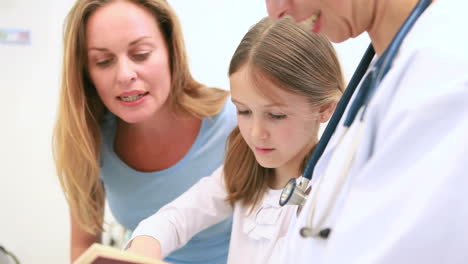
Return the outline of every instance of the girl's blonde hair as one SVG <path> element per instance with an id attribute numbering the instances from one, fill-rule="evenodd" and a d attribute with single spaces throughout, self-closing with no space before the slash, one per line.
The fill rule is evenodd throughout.
<path id="1" fill-rule="evenodd" d="M 62 81 L 59 102 L 58 115 L 53 138 L 53 147 L 57 173 L 63 190 L 74 217 L 85 231 L 92 233 L 103 231 L 103 210 L 105 195 L 100 176 L 100 168 L 99 159 L 101 142 L 100 125 L 106 110 L 90 78 L 87 68 L 86 35 L 86 26 L 89 16 L 97 9 L 116 0 L 78 0 L 73 7 L 66 18 L 64 30 L 64 51 Z M 176 113 L 187 114 L 200 118 L 212 116 L 220 112 L 228 95 L 227 91 L 219 89 L 206 87 L 195 80 L 189 71 L 185 48 L 180 24 L 173 10 L 165 0 L 125 0 L 148 10 L 154 15 L 155 20 L 165 39 L 169 50 L 171 78 L 171 90 L 168 100 L 169 104 Z"/>
<path id="2" fill-rule="evenodd" d="M 329 40 L 324 36 L 312 33 L 309 27 L 295 23 L 287 17 L 277 21 L 269 18 L 265 18 L 251 28 L 241 41 L 232 58 L 229 69 L 230 76 L 248 64 L 252 78 L 257 88 L 263 90 L 267 88 L 262 88 L 262 82 L 268 81 L 283 90 L 306 97 L 311 104 L 317 106 L 333 105 L 338 101 L 344 89 L 344 82 L 340 65 L 333 47 Z M 243 138 L 238 127 L 229 136 L 227 146 L 227 154 L 224 167 L 224 173 L 228 195 L 227 199 L 232 205 L 237 201 L 241 201 L 243 205 L 250 205 L 255 206 L 262 198 L 270 180 L 274 175 L 274 169 L 261 167 L 257 162 L 254 155 Z M 301 170 L 303 170 L 312 151 L 303 159 Z M 268 91 L 262 94 L 269 95 Z"/>

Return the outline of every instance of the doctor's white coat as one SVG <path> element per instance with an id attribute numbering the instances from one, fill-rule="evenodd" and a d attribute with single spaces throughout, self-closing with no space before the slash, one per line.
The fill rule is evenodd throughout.
<path id="1" fill-rule="evenodd" d="M 468 25 L 467 18 L 468 2 L 463 0 L 438 0 L 430 5 L 417 22 L 404 41 L 392 68 L 383 80 L 372 100 L 366 115 L 366 122 L 360 144 L 354 161 L 329 217 L 325 221 L 325 226 L 333 228 L 328 240 L 300 237 L 299 230 L 304 224 L 311 205 L 310 197 L 295 225 L 290 228 L 282 262 L 299 264 L 312 263 L 357 263 L 361 264 L 374 263 L 468 263 Z M 325 175 L 325 170 L 334 171 L 341 165 L 336 161 L 348 152 L 336 146 L 337 136 L 342 133 L 342 126 L 339 126 L 314 174 L 311 195 L 320 190 L 314 222 L 323 214 L 327 200 L 336 182 L 336 172 L 329 173 L 326 180 L 319 189 L 316 181 Z"/>

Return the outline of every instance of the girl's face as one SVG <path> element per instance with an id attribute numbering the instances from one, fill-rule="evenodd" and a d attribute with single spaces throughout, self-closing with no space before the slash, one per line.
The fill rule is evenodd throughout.
<path id="1" fill-rule="evenodd" d="M 341 42 L 353 37 L 357 36 L 368 29 L 372 20 L 371 12 L 374 5 L 375 0 L 266 0 L 267 9 L 270 17 L 277 18 L 287 15 L 291 16 L 297 21 L 301 21 L 316 17 L 315 22 L 311 28 L 313 32 L 326 34 L 332 42 Z"/>
<path id="2" fill-rule="evenodd" d="M 264 167 L 297 172 L 301 163 L 306 155 L 311 149 L 317 141 L 317 131 L 319 124 L 317 120 L 318 115 L 316 107 L 312 107 L 305 97 L 287 92 L 266 81 L 264 91 L 269 94 L 274 94 L 275 98 L 281 98 L 281 104 L 277 103 L 264 94 L 254 85 L 249 76 L 250 67 L 243 66 L 241 69 L 230 76 L 230 80 L 232 99 L 237 108 L 238 124 L 242 136 L 254 154 L 258 163 Z"/>
<path id="3" fill-rule="evenodd" d="M 132 3 L 125 1 L 116 1 L 98 9 L 90 16 L 86 25 L 87 65 L 91 79 L 101 99 L 108 109 L 127 123 L 137 123 L 145 120 L 155 115 L 160 109 L 165 108 L 165 104 L 169 95 L 171 84 L 171 78 L 168 53 L 164 37 L 160 31 L 154 16 L 146 10 Z"/>

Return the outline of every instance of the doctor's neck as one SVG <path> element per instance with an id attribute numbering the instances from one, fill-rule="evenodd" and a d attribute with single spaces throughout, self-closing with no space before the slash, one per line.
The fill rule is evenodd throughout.
<path id="1" fill-rule="evenodd" d="M 374 4 L 372 21 L 367 31 L 377 54 L 380 56 L 389 45 L 408 16 L 420 0 L 376 0 Z M 436 0 L 432 0 L 433 4 Z"/>

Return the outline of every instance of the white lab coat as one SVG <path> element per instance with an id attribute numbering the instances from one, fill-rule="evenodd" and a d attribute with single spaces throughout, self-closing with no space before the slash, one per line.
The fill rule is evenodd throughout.
<path id="1" fill-rule="evenodd" d="M 299 230 L 304 224 L 312 202 L 309 198 L 299 218 L 289 231 L 282 262 L 299 264 L 312 263 L 316 264 L 329 263 L 380 263 L 384 264 L 405 263 L 468 263 L 468 25 L 467 18 L 468 2 L 463 0 L 438 0 L 430 5 L 407 36 L 391 69 L 382 82 L 372 100 L 366 116 L 367 123 L 355 159 L 330 216 L 325 221 L 333 230 L 328 240 L 300 237 Z M 330 165 L 332 170 L 338 165 L 340 157 L 330 158 L 333 151 L 337 150 L 336 135 L 343 133 L 340 125 L 318 165 L 312 181 L 312 194 L 319 188 L 314 188 L 318 178 L 323 177 L 325 167 Z M 322 215 L 325 205 L 319 197 L 316 214 Z M 328 197 L 331 189 L 325 184 L 323 197 Z M 346 151 L 338 150 L 337 156 L 347 155 Z M 332 182 L 336 175 L 329 175 Z"/>

